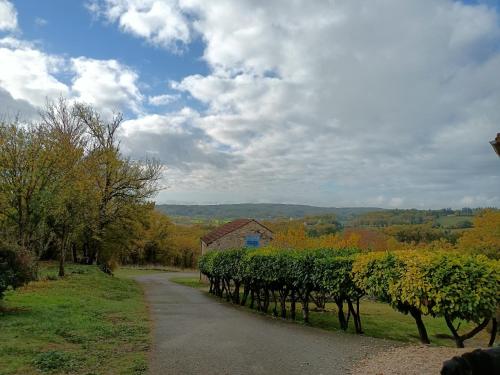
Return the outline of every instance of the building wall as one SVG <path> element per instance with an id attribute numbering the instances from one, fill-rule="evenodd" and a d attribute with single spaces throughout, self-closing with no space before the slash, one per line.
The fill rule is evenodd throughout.
<path id="1" fill-rule="evenodd" d="M 203 254 L 211 250 L 225 250 L 239 248 L 243 248 L 246 243 L 246 236 L 259 234 L 260 238 L 259 247 L 267 246 L 272 239 L 273 233 L 256 222 L 253 221 L 240 228 L 230 233 L 207 245 L 201 240 L 201 250 Z"/>

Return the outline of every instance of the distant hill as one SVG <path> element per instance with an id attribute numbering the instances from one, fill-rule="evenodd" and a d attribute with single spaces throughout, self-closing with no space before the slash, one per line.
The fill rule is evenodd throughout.
<path id="1" fill-rule="evenodd" d="M 185 217 L 204 220 L 211 219 L 224 219 L 229 220 L 237 218 L 254 218 L 259 219 L 298 218 L 306 216 L 312 216 L 330 214 L 335 214 L 338 220 L 344 222 L 364 213 L 376 211 L 381 211 L 384 209 L 372 207 L 349 207 L 343 208 L 310 206 L 306 205 L 280 204 L 231 204 L 209 205 L 180 205 L 164 204 L 155 206 L 160 211 L 170 216 Z"/>

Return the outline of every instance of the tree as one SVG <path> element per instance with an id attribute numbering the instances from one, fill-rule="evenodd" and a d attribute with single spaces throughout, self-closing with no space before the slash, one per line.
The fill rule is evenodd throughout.
<path id="1" fill-rule="evenodd" d="M 53 157 L 56 161 L 55 166 L 58 172 L 58 177 L 54 184 L 46 219 L 49 229 L 54 236 L 59 249 L 59 276 L 63 277 L 65 273 L 64 266 L 66 255 L 70 242 L 74 241 L 83 226 L 84 220 L 84 211 L 92 207 L 90 194 L 91 186 L 85 172 L 85 149 L 88 139 L 84 136 L 85 128 L 84 124 L 76 114 L 74 106 L 70 106 L 64 98 L 60 98 L 56 103 L 48 102 L 45 109 L 40 112 L 41 122 L 47 130 L 52 146 Z"/>
<path id="2" fill-rule="evenodd" d="M 452 254 L 439 254 L 433 256 L 424 267 L 420 262 L 418 266 L 424 274 L 424 282 L 427 286 L 426 301 L 430 313 L 434 316 L 439 316 L 443 317 L 455 340 L 457 347 L 464 347 L 464 341 L 471 338 L 485 328 L 490 320 L 495 318 L 496 309 L 500 302 L 500 262 L 492 261 L 483 256 L 472 256 Z M 456 321 L 474 322 L 478 325 L 467 333 L 460 334 Z M 495 332 L 492 334 L 493 341 Z"/>
<path id="3" fill-rule="evenodd" d="M 97 214 L 95 227 L 90 228 L 92 235 L 92 245 L 88 250 L 88 259 L 90 264 L 96 261 L 104 266 L 110 257 L 102 252 L 107 229 L 121 220 L 127 220 L 130 207 L 144 202 L 158 190 L 157 182 L 161 173 L 161 166 L 158 162 L 149 160 L 142 162 L 134 161 L 121 155 L 117 135 L 117 131 L 122 122 L 122 114 L 117 114 L 110 121 L 105 120 L 91 107 L 79 104 L 75 107 L 76 115 L 85 125 L 90 138 L 90 148 L 88 158 L 90 177 L 95 187 L 94 191 L 97 203 Z"/>
<path id="4" fill-rule="evenodd" d="M 426 289 L 421 280 L 421 275 L 410 266 L 414 264 L 412 256 L 418 255 L 414 252 L 412 254 L 392 253 L 372 253 L 359 256 L 356 260 L 353 267 L 353 278 L 354 282 L 359 289 L 372 296 L 384 302 L 390 303 L 393 308 L 402 313 L 409 314 L 414 318 L 418 331 L 421 342 L 425 344 L 430 343 L 426 328 L 422 319 L 422 316 L 428 313 L 428 309 L 421 298 L 421 292 Z"/>
<path id="5" fill-rule="evenodd" d="M 494 259 L 500 259 L 500 210 L 485 210 L 473 218 L 473 228 L 465 231 L 458 242 L 458 247 L 460 250 L 476 254 L 483 254 Z"/>
<path id="6" fill-rule="evenodd" d="M 5 235 L 12 236 L 21 247 L 29 249 L 39 254 L 46 244 L 46 238 L 40 235 L 40 230 L 45 223 L 43 217 L 46 206 L 47 198 L 53 193 L 54 183 L 58 177 L 58 171 L 56 167 L 57 160 L 52 152 L 54 144 L 50 141 L 45 126 L 28 124 L 22 125 L 14 121 L 13 123 L 0 123 L 0 191 L 1 201 L 4 208 L 0 214 L 6 224 L 11 230 Z"/>

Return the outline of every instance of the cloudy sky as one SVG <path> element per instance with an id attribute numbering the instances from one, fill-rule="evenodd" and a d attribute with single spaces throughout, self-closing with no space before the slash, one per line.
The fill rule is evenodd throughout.
<path id="1" fill-rule="evenodd" d="M 46 99 L 62 95 L 94 105 L 105 114 L 121 110 L 126 118 L 121 132 L 123 151 L 134 158 L 154 157 L 165 163 L 164 184 L 169 187 L 157 196 L 158 203 L 216 203 L 261 202 L 312 204 L 326 206 L 367 206 L 415 208 L 482 206 L 500 206 L 500 161 L 488 143 L 500 129 L 500 1 L 410 0 L 303 0 L 108 0 L 66 1 L 0 0 L 0 111 L 4 117 L 18 113 L 31 119 Z"/>

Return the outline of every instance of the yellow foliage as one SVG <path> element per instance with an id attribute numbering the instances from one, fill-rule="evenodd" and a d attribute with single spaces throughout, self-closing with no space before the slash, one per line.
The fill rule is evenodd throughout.
<path id="1" fill-rule="evenodd" d="M 282 230 L 275 233 L 275 235 L 271 245 L 276 248 L 285 249 L 300 249 L 298 250 L 325 248 L 336 248 L 340 249 L 345 248 L 359 248 L 361 236 L 357 233 L 339 234 L 331 234 L 318 237 L 309 237 L 303 225 L 299 223 L 293 224 Z"/>
<path id="2" fill-rule="evenodd" d="M 500 211 L 496 210 L 485 210 L 479 216 L 474 217 L 473 221 L 474 227 L 463 234 L 458 243 L 458 248 L 463 251 L 478 254 L 483 254 L 491 258 L 500 259 Z"/>

